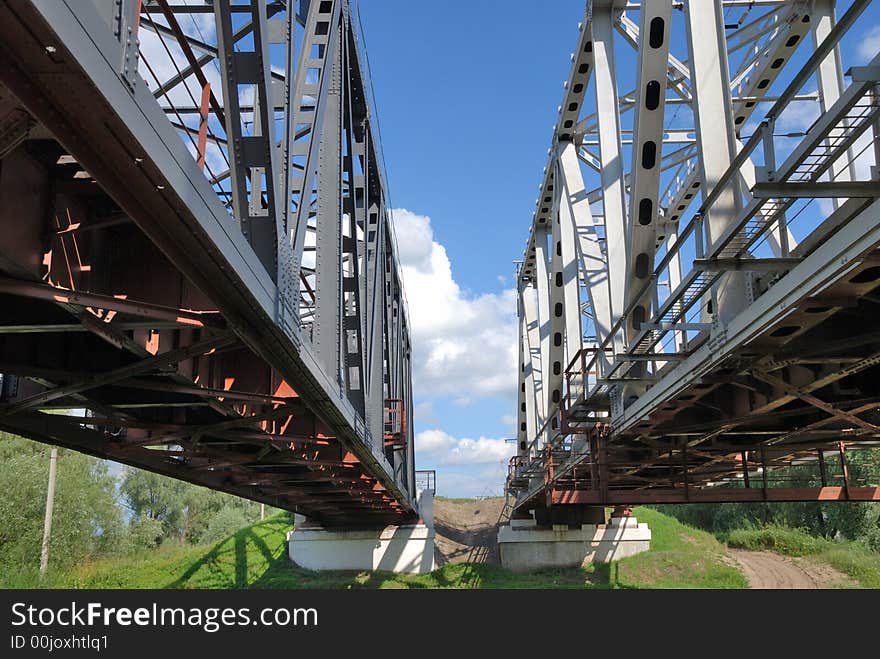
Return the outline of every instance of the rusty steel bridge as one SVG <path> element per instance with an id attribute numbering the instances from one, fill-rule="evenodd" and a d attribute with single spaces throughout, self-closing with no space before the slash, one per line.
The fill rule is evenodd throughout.
<path id="1" fill-rule="evenodd" d="M 871 2 L 822 0 L 747 2 L 724 0 L 650 1 L 592 0 L 582 17 L 524 254 L 518 265 L 520 340 L 518 450 L 510 465 L 506 489 L 515 499 L 514 516 L 548 510 L 552 521 L 576 521 L 578 507 L 674 502 L 777 501 L 880 501 L 880 488 L 851 478 L 846 461 L 858 450 L 877 446 L 880 438 L 880 173 L 875 165 L 880 148 L 880 54 L 859 66 L 843 61 L 840 46 Z M 795 482 L 781 466 L 818 465 L 819 483 Z M 805 115 L 810 119 L 794 130 L 791 124 Z"/>
<path id="2" fill-rule="evenodd" d="M 0 265 L 0 429 L 303 513 L 327 526 L 374 526 L 408 521 L 417 515 L 412 427 L 411 350 L 407 312 L 389 214 L 390 205 L 358 18 L 348 0 L 220 0 L 184 3 L 177 0 L 1 0 L 0 5 Z"/>

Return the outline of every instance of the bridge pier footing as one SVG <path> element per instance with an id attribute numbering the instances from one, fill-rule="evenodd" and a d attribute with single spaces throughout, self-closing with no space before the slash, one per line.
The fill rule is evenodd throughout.
<path id="1" fill-rule="evenodd" d="M 392 525 L 377 529 L 328 529 L 313 523 L 302 515 L 296 515 L 294 529 L 288 533 L 288 553 L 291 560 L 301 567 L 312 570 L 365 570 L 412 574 L 424 574 L 435 570 L 435 536 L 431 512 L 432 496 L 429 492 L 421 492 L 419 498 L 420 509 L 424 512 L 416 524 Z"/>
<path id="2" fill-rule="evenodd" d="M 499 527 L 498 540 L 501 563 L 505 568 L 518 572 L 527 572 L 544 568 L 581 566 L 592 562 L 605 563 L 650 550 L 651 531 L 646 523 L 638 523 L 636 518 L 629 516 L 613 516 L 605 523 L 585 523 L 575 526 L 568 524 L 554 524 L 550 526 L 540 526 L 534 518 L 524 519 L 511 519 L 510 524 Z"/>

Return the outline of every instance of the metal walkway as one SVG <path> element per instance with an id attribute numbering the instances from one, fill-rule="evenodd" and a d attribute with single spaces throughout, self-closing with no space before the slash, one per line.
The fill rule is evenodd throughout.
<path id="1" fill-rule="evenodd" d="M 401 521 L 415 515 L 409 328 L 358 21 L 347 0 L 177 2 L 165 0 L 0 0 L 0 371 L 2 375 L 1 429 L 300 512 L 330 525 L 375 525 Z"/>
<path id="2" fill-rule="evenodd" d="M 840 44 L 870 3 L 859 0 L 836 7 L 833 0 L 773 2 L 596 0 L 587 2 L 524 256 L 518 268 L 521 353 L 518 453 L 512 460 L 507 484 L 519 512 L 568 504 L 603 505 L 670 502 L 880 500 L 877 484 L 855 482 L 848 474 L 847 455 L 880 442 L 880 191 L 877 169 L 860 165 L 880 153 L 880 54 L 865 67 L 842 64 Z M 779 467 L 819 461 L 821 483 L 783 481 Z M 635 79 L 634 91 L 617 89 L 619 80 Z M 805 115 L 811 118 L 795 131 L 791 126 Z M 832 454 L 835 469 L 824 466 Z"/>

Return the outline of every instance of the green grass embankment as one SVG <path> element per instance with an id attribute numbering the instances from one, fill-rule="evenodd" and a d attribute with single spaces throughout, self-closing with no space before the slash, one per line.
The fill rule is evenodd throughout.
<path id="1" fill-rule="evenodd" d="M 639 508 L 634 511 L 638 519 L 648 523 L 653 532 L 652 551 L 608 564 L 597 564 L 582 568 L 547 570 L 532 574 L 517 574 L 493 564 L 447 564 L 428 575 L 400 575 L 378 572 L 314 572 L 298 568 L 287 558 L 286 533 L 292 526 L 290 515 L 279 514 L 244 529 L 213 546 L 168 546 L 146 552 L 139 556 L 91 561 L 62 573 L 50 573 L 42 584 L 31 576 L 0 576 L 0 587 L 114 588 L 526 588 L 739 588 L 746 585 L 740 573 L 722 560 L 724 548 L 712 535 L 686 526 L 673 518 L 651 509 Z"/>

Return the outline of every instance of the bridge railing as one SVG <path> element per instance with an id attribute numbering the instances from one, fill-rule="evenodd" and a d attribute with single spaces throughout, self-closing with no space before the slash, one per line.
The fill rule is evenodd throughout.
<path id="1" fill-rule="evenodd" d="M 416 491 L 428 490 L 436 494 L 436 470 L 415 470 L 415 481 Z"/>

